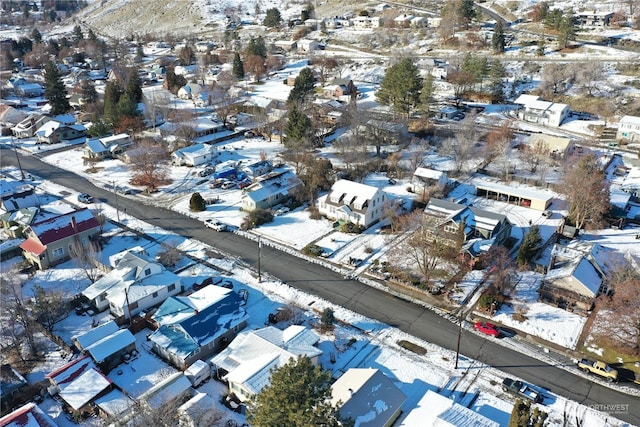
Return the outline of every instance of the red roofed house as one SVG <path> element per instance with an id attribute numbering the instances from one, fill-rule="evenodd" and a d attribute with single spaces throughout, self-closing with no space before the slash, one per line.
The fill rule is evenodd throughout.
<path id="1" fill-rule="evenodd" d="M 28 403 L 1 418 L 0 419 L 0 427 L 22 427 L 26 426 L 31 427 L 58 427 L 58 425 L 34 403 Z"/>
<path id="2" fill-rule="evenodd" d="M 100 233 L 100 225 L 89 209 L 85 208 L 76 211 L 54 217 L 31 225 L 25 228 L 24 235 L 26 239 L 20 246 L 23 250 L 24 257 L 32 264 L 43 270 L 70 258 L 70 250 L 73 244 L 77 240 L 84 244 L 89 240 L 93 239 Z"/>

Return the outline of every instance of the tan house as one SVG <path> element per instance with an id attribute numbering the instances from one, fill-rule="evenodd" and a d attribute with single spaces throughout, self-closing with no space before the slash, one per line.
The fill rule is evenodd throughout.
<path id="1" fill-rule="evenodd" d="M 77 241 L 85 243 L 96 238 L 100 232 L 100 225 L 89 209 L 86 208 L 58 216 L 32 224 L 24 229 L 24 235 L 26 239 L 20 246 L 23 250 L 24 257 L 32 264 L 43 270 L 69 259 L 72 246 Z"/>
<path id="2" fill-rule="evenodd" d="M 527 143 L 528 149 L 535 149 L 537 146 L 546 148 L 548 151 L 550 156 L 554 158 L 564 158 L 572 154 L 575 147 L 573 141 L 569 138 L 543 134 L 532 134 Z"/>

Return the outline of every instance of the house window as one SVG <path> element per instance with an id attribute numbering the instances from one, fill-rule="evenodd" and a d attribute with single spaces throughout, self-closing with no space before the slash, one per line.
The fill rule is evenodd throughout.
<path id="1" fill-rule="evenodd" d="M 175 284 L 171 284 L 168 288 L 169 293 L 170 292 L 174 290 L 175 290 L 176 286 Z"/>
<path id="2" fill-rule="evenodd" d="M 150 268 L 146 268 L 144 274 L 145 272 L 145 276 L 147 276 L 151 274 L 151 270 Z"/>
<path id="3" fill-rule="evenodd" d="M 154 297 L 154 299 L 158 297 L 158 292 L 153 292 L 152 297 L 153 299 Z"/>
<path id="4" fill-rule="evenodd" d="M 59 257 L 63 256 L 64 252 L 64 249 L 61 247 L 53 250 L 53 256 L 55 257 Z"/>
<path id="5" fill-rule="evenodd" d="M 456 233 L 458 230 L 458 228 L 456 224 L 446 224 L 444 228 L 445 232 L 452 233 Z"/>

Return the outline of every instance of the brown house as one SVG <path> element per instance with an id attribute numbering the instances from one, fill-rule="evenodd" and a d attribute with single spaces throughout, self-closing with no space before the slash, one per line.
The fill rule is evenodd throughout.
<path id="1" fill-rule="evenodd" d="M 85 208 L 80 210 L 57 216 L 31 225 L 25 228 L 24 233 L 26 239 L 20 246 L 23 250 L 24 257 L 32 264 L 43 270 L 70 258 L 70 251 L 74 242 L 78 240 L 83 243 L 96 238 L 100 231 L 100 225 L 89 209 Z"/>
<path id="2" fill-rule="evenodd" d="M 325 96 L 332 96 L 338 98 L 342 96 L 355 96 L 357 92 L 357 88 L 351 79 L 340 79 L 336 78 L 327 86 L 323 87 L 323 92 Z"/>

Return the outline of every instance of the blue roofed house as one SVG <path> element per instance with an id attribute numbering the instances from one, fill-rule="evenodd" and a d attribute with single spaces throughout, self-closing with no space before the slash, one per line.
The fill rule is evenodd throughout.
<path id="1" fill-rule="evenodd" d="M 180 296 L 168 298 L 157 310 L 151 319 L 160 327 L 149 336 L 154 351 L 164 359 L 179 369 L 185 369 L 194 362 L 210 356 L 221 349 L 233 339 L 239 331 L 246 327 L 248 316 L 243 306 L 244 302 L 237 292 L 232 290 L 214 285 L 209 285 L 187 296 Z"/>
<path id="2" fill-rule="evenodd" d="M 331 387 L 331 404 L 338 408 L 341 417 L 346 419 L 351 418 L 359 427 L 387 427 L 392 426 L 394 422 L 401 414 L 403 405 L 408 397 L 388 378 L 378 369 L 371 368 L 350 368 Z"/>
<path id="3" fill-rule="evenodd" d="M 228 347 L 212 358 L 210 362 L 217 376 L 228 383 L 230 392 L 241 402 L 247 401 L 257 394 L 270 383 L 271 370 L 285 365 L 292 358 L 303 356 L 309 357 L 314 365 L 318 365 L 318 359 L 323 351 L 314 346 L 319 340 L 319 336 L 313 331 L 301 325 L 292 325 L 283 330 L 271 326 L 238 334 Z"/>
<path id="4" fill-rule="evenodd" d="M 128 251 L 118 260 L 114 269 L 81 292 L 82 296 L 88 300 L 90 304 L 99 311 L 109 308 L 118 323 L 154 306 L 161 304 L 169 297 L 182 292 L 182 283 L 180 277 L 165 268 L 162 264 L 142 253 Z"/>

